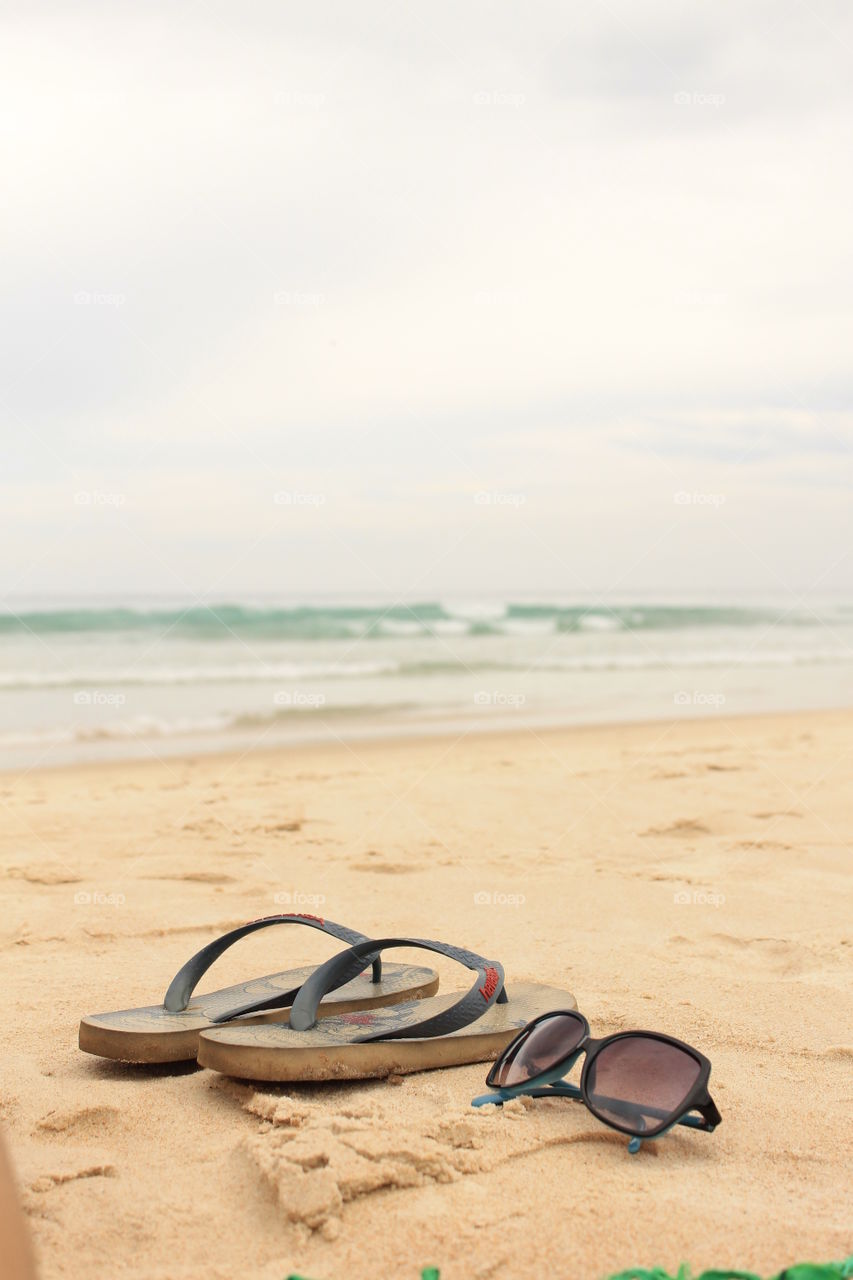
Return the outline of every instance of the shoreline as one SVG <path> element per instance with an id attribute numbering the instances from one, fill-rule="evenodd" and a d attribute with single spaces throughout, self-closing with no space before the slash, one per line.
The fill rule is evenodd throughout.
<path id="1" fill-rule="evenodd" d="M 422 741 L 446 742 L 458 739 L 507 738 L 528 734 L 532 736 L 627 729 L 665 724 L 673 726 L 783 718 L 787 716 L 844 716 L 853 712 L 852 705 L 784 707 L 737 711 L 713 710 L 673 718 L 670 714 L 621 719 L 516 718 L 488 725 L 481 719 L 476 721 L 443 719 L 434 723 L 419 721 L 408 729 L 398 723 L 370 729 L 365 721 L 362 732 L 339 734 L 330 727 L 311 735 L 282 737 L 264 745 L 265 734 L 240 750 L 240 744 L 228 744 L 225 736 L 213 735 L 194 745 L 178 744 L 178 738 L 164 740 L 176 744 L 176 750 L 154 750 L 148 739 L 138 739 L 137 753 L 116 754 L 116 740 L 104 742 L 104 754 L 65 759 L 54 763 L 0 764 L 0 779 L 37 773 L 56 773 L 67 770 L 176 762 L 192 759 L 234 760 L 283 752 L 344 749 L 349 745 L 364 747 L 374 744 L 395 747 Z M 164 739 L 153 739 L 161 747 Z"/>

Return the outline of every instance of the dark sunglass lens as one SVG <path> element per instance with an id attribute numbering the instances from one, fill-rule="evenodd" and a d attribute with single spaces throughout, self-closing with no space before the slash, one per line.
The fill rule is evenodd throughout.
<path id="1" fill-rule="evenodd" d="M 576 1049 L 585 1036 L 586 1029 L 582 1019 L 570 1013 L 558 1012 L 543 1018 L 522 1032 L 496 1063 L 489 1076 L 488 1083 L 494 1087 L 508 1087 L 518 1085 L 544 1073 L 564 1059 Z"/>
<path id="2" fill-rule="evenodd" d="M 630 1036 L 613 1041 L 604 1047 L 588 1065 L 586 1091 L 590 1107 L 598 1116 L 626 1131 L 642 1134 L 661 1129 L 678 1116 L 685 1100 L 695 1084 L 701 1070 L 699 1062 L 689 1054 L 676 1046 L 650 1037 Z"/>

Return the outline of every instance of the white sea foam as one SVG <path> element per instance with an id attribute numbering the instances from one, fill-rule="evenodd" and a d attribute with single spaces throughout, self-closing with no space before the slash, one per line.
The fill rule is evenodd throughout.
<path id="1" fill-rule="evenodd" d="M 144 685 L 193 685 L 294 680 L 358 678 L 392 674 L 400 668 L 395 660 L 359 662 L 293 663 L 263 661 L 171 666 L 145 662 L 144 656 L 138 666 L 37 670 L 0 670 L 0 689 L 71 688 L 83 686 L 110 687 Z"/>

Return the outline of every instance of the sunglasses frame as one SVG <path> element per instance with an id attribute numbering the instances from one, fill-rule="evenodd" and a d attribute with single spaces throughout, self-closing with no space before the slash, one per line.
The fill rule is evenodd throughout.
<path id="1" fill-rule="evenodd" d="M 583 1102 L 597 1120 L 630 1138 L 628 1149 L 633 1154 L 639 1150 L 642 1142 L 661 1136 L 677 1124 L 713 1133 L 722 1118 L 708 1091 L 711 1063 L 702 1053 L 677 1038 L 653 1031 L 631 1030 L 596 1039 L 591 1036 L 588 1019 L 577 1010 L 552 1010 L 538 1016 L 525 1026 L 502 1051 L 490 1069 L 486 1083 L 494 1092 L 478 1096 L 471 1105 L 501 1104 L 515 1097 L 566 1097 Z M 587 1087 L 590 1069 L 603 1049 L 616 1042 L 631 1038 L 653 1039 L 672 1046 L 692 1057 L 701 1068 L 695 1082 L 675 1113 L 667 1112 L 657 1127 L 640 1130 L 627 1123 L 622 1125 L 600 1114 L 589 1098 Z M 556 1016 L 567 1016 L 582 1024 L 583 1033 L 579 1042 L 555 1064 L 518 1085 L 499 1086 L 494 1079 L 506 1057 L 541 1023 Z M 579 1087 L 564 1080 L 582 1054 L 586 1055 Z M 699 1111 L 699 1117 L 690 1113 Z"/>

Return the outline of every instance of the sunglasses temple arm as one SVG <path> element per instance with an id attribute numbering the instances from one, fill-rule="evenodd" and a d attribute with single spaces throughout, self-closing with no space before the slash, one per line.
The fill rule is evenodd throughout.
<path id="1" fill-rule="evenodd" d="M 689 1113 L 677 1119 L 676 1124 L 713 1133 L 722 1118 L 709 1094 L 706 1102 L 694 1105 L 694 1111 L 698 1111 L 699 1115 Z M 641 1147 L 643 1139 L 638 1136 L 629 1141 L 628 1148 L 631 1154 L 635 1154 Z"/>
<path id="2" fill-rule="evenodd" d="M 706 1103 L 695 1104 L 692 1111 L 680 1117 L 675 1123 L 679 1125 L 705 1131 L 712 1132 L 721 1121 L 722 1117 L 709 1095 Z M 699 1111 L 699 1116 L 693 1113 Z"/>
<path id="3" fill-rule="evenodd" d="M 583 1100 L 581 1091 L 579 1087 L 568 1082 L 557 1081 L 528 1091 L 530 1096 L 541 1097 L 556 1096 L 567 1097 L 574 1100 Z"/>
<path id="4" fill-rule="evenodd" d="M 679 1118 L 675 1124 L 705 1131 L 712 1131 L 721 1118 L 713 1103 L 711 1103 L 709 1108 L 705 1103 L 695 1108 L 701 1112 L 699 1116 L 689 1113 Z M 635 1154 L 641 1149 L 643 1142 L 648 1140 L 639 1135 L 631 1138 L 628 1143 L 628 1150 L 631 1155 Z M 713 1108 L 713 1114 L 717 1117 L 716 1121 L 711 1122 L 708 1112 Z"/>
<path id="5" fill-rule="evenodd" d="M 576 1086 L 565 1082 L 556 1082 L 552 1084 L 529 1088 L 518 1086 L 494 1090 L 489 1093 L 481 1095 L 473 1099 L 471 1105 L 477 1107 L 490 1104 L 499 1105 L 516 1097 L 524 1096 L 529 1097 L 567 1097 L 573 1100 L 582 1100 L 581 1090 Z"/>
<path id="6" fill-rule="evenodd" d="M 704 1102 L 696 1106 L 696 1110 L 700 1113 L 703 1123 L 695 1127 L 701 1127 L 711 1132 L 721 1123 L 722 1117 L 709 1093 Z"/>

